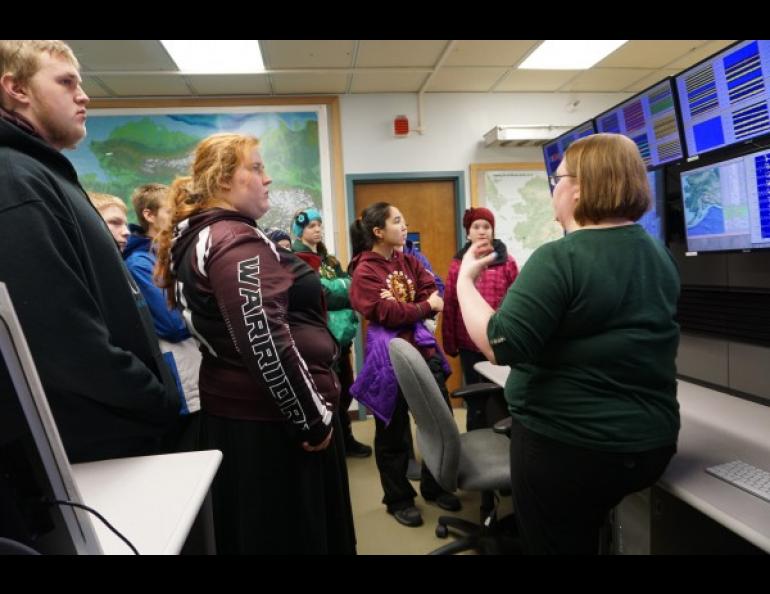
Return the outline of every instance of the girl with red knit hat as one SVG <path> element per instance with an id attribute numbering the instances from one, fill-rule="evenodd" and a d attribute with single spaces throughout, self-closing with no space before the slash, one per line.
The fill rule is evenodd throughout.
<path id="1" fill-rule="evenodd" d="M 484 239 L 490 241 L 498 255 L 494 263 L 484 270 L 477 279 L 476 286 L 483 297 L 495 311 L 499 306 L 518 273 L 517 264 L 502 241 L 494 238 L 495 217 L 488 208 L 468 208 L 463 215 L 463 224 L 467 237 L 467 243 L 453 258 L 448 274 L 445 291 L 442 330 L 443 347 L 447 355 L 460 357 L 465 385 L 483 381 L 474 370 L 475 363 L 487 360 L 469 337 L 459 306 L 457 296 L 457 280 L 461 262 L 463 257 L 472 244 Z M 466 400 L 467 410 L 467 430 L 484 427 L 483 404 L 475 402 L 470 398 Z"/>

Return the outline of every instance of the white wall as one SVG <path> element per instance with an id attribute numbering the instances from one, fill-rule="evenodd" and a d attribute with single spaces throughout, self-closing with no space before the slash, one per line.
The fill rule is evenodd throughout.
<path id="1" fill-rule="evenodd" d="M 577 125 L 630 97 L 630 93 L 517 93 L 495 94 L 469 93 L 427 93 L 423 100 L 423 134 L 412 133 L 407 138 L 395 138 L 392 133 L 393 118 L 402 114 L 409 118 L 411 129 L 417 128 L 417 94 L 370 94 L 344 95 L 340 97 L 344 169 L 345 174 L 409 172 L 464 171 L 466 175 L 466 202 L 470 202 L 468 171 L 471 163 L 494 162 L 542 162 L 542 147 L 507 147 L 485 148 L 482 135 L 497 125 L 536 124 Z M 580 104 L 572 113 L 566 110 L 567 104 L 579 98 Z"/>

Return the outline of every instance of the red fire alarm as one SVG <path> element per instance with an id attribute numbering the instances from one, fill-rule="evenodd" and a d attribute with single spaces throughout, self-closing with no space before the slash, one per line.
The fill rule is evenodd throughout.
<path id="1" fill-rule="evenodd" d="M 409 121 L 406 115 L 400 115 L 395 117 L 394 122 L 394 136 L 407 136 L 409 133 Z"/>

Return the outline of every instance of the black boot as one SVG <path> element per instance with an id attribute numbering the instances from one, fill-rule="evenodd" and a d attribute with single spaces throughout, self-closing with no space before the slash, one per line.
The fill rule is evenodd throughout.
<path id="1" fill-rule="evenodd" d="M 346 455 L 350 457 L 365 458 L 371 456 L 372 452 L 372 447 L 368 446 L 357 441 L 351 436 L 345 440 L 345 445 Z"/>

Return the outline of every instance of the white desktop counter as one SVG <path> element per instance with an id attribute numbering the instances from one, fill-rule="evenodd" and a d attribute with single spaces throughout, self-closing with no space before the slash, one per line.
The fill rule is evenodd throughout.
<path id="1" fill-rule="evenodd" d="M 209 488 L 222 459 L 222 454 L 218 449 L 174 454 L 125 458 L 77 464 L 72 465 L 73 474 L 84 503 L 100 513 L 137 548 L 140 554 L 179 554 L 198 513 L 204 514 L 204 528 L 210 540 L 207 544 L 208 552 L 214 552 Z M 129 547 L 97 518 L 93 517 L 92 522 L 105 554 L 133 554 Z"/>

